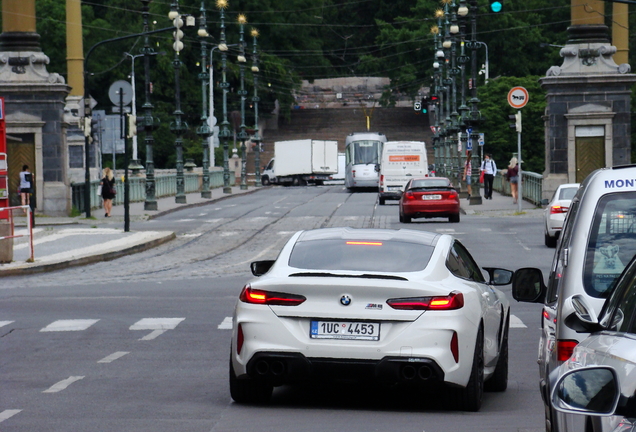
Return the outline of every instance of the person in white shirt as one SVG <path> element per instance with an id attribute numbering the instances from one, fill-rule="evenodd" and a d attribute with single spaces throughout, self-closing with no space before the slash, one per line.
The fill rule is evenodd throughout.
<path id="1" fill-rule="evenodd" d="M 491 154 L 486 154 L 480 168 L 483 173 L 484 171 L 484 195 L 485 199 L 492 199 L 492 189 L 493 185 L 494 177 L 497 171 L 497 168 Z"/>

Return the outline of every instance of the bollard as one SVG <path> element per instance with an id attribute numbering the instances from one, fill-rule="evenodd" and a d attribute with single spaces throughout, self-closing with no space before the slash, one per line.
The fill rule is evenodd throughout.
<path id="1" fill-rule="evenodd" d="M 15 239 L 11 238 L 0 240 L 0 263 L 9 263 L 13 261 L 13 245 Z M 0 220 L 0 237 L 6 237 L 12 235 L 11 228 L 11 223 L 7 220 Z"/>

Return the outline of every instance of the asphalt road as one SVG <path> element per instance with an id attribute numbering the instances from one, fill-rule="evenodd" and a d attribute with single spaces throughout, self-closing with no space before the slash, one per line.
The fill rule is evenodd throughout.
<path id="1" fill-rule="evenodd" d="M 537 266 L 547 272 L 554 251 L 543 246 L 541 218 L 463 216 L 460 224 L 451 224 L 442 219 L 419 220 L 407 225 L 398 223 L 397 205 L 376 206 L 374 193 L 349 193 L 341 186 L 287 188 L 275 187 L 167 215 L 161 218 L 133 225 L 132 230 L 174 230 L 178 239 L 155 249 L 113 261 L 40 275 L 4 278 L 0 286 L 0 430 L 5 431 L 367 431 L 447 431 L 451 430 L 539 432 L 543 430 L 543 409 L 538 391 L 537 348 L 540 306 L 512 302 L 513 320 L 510 337 L 510 383 L 506 393 L 487 393 L 480 413 L 448 411 L 433 394 L 425 396 L 391 390 L 343 387 L 280 388 L 276 390 L 270 407 L 241 406 L 231 402 L 227 381 L 230 333 L 227 322 L 242 286 L 250 279 L 249 261 L 274 258 L 287 239 L 297 230 L 336 226 L 395 228 L 405 227 L 454 234 L 467 246 L 480 265 L 510 268 Z"/>

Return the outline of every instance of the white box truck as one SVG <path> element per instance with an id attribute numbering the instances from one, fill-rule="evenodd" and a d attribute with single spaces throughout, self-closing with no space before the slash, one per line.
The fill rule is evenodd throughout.
<path id="1" fill-rule="evenodd" d="M 406 141 L 393 141 L 384 144 L 380 168 L 379 193 L 379 204 L 384 205 L 386 200 L 399 200 L 406 185 L 410 179 L 428 176 L 428 166 L 426 148 L 424 142 Z"/>
<path id="2" fill-rule="evenodd" d="M 261 180 L 264 185 L 273 184 L 291 185 L 295 186 L 309 184 L 321 185 L 334 174 L 338 173 L 338 141 L 305 139 L 303 140 L 275 141 L 274 156 L 263 170 Z"/>

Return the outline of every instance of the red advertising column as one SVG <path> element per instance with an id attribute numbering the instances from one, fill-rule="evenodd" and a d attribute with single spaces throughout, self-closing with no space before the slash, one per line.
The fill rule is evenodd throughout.
<path id="1" fill-rule="evenodd" d="M 4 98 L 0 97 L 0 208 L 4 208 L 9 207 L 9 192 L 8 169 L 6 133 Z M 8 210 L 0 211 L 0 220 L 9 218 Z"/>

